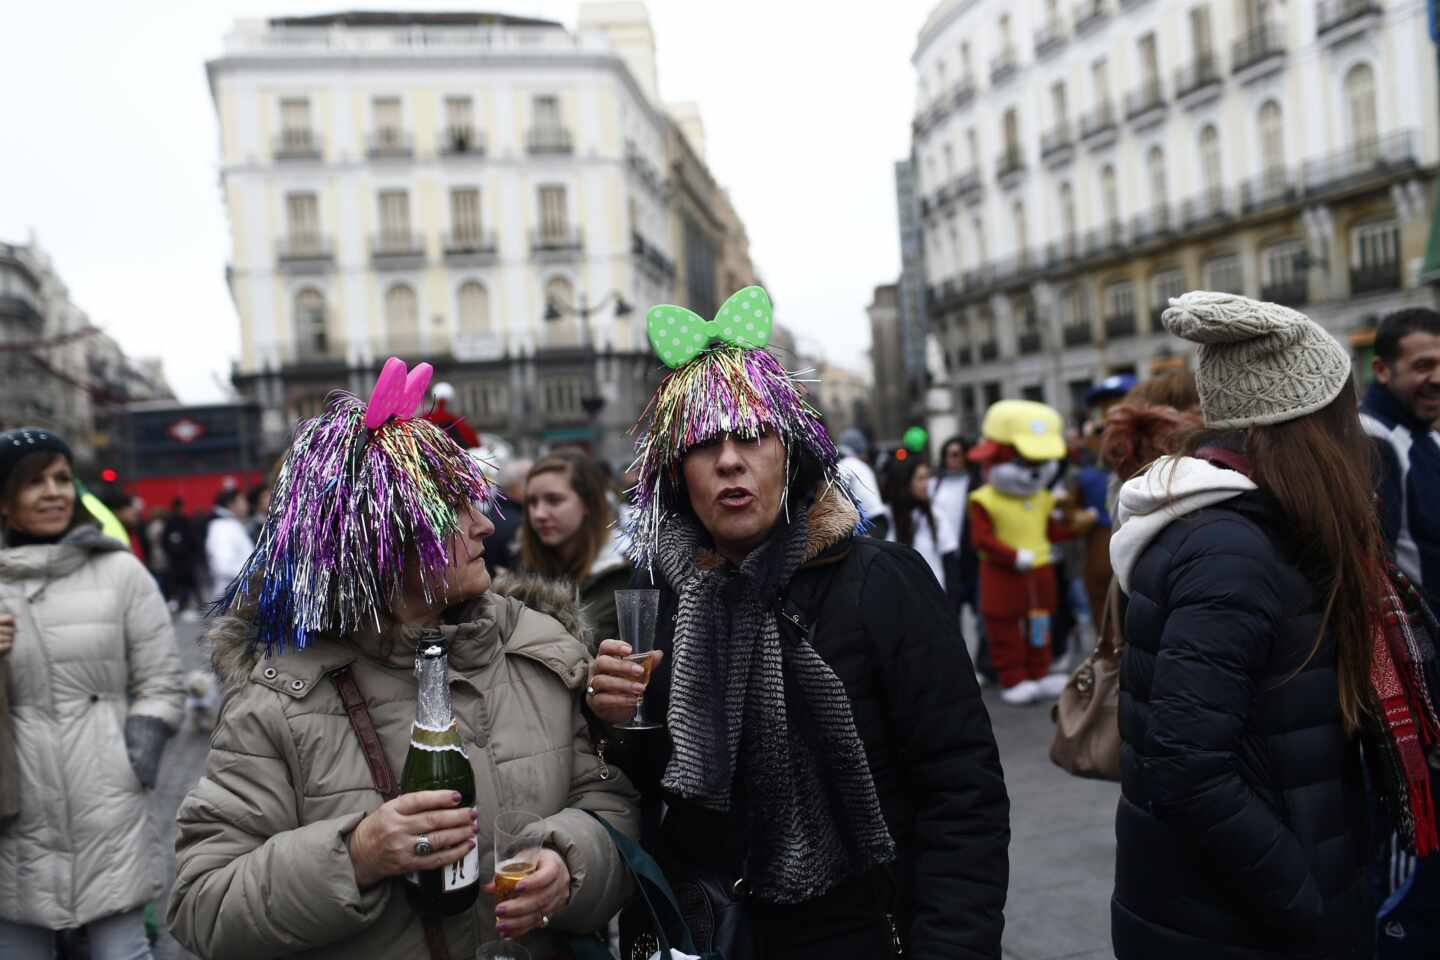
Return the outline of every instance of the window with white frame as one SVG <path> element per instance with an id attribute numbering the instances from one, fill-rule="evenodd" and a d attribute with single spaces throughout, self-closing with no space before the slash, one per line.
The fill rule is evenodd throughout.
<path id="1" fill-rule="evenodd" d="M 1133 285 L 1128 279 L 1109 283 L 1103 288 L 1104 314 L 1107 319 L 1115 319 L 1133 318 L 1135 311 L 1135 298 Z"/>
<path id="2" fill-rule="evenodd" d="M 1344 86 L 1351 143 L 1361 152 L 1375 150 L 1378 133 L 1378 127 L 1374 71 L 1368 64 L 1358 64 L 1345 75 Z"/>
<path id="3" fill-rule="evenodd" d="M 1212 291 L 1237 294 L 1243 294 L 1243 276 L 1241 263 L 1239 257 L 1234 255 L 1225 255 L 1209 259 L 1204 265 L 1205 289 Z"/>
<path id="4" fill-rule="evenodd" d="M 1059 188 L 1059 194 L 1061 214 L 1062 238 L 1063 242 L 1068 245 L 1073 243 L 1077 228 L 1075 200 L 1072 186 L 1067 182 L 1061 184 Z"/>
<path id="5" fill-rule="evenodd" d="M 417 350 L 419 346 L 419 320 L 417 299 L 414 289 L 407 284 L 393 284 L 386 292 L 384 304 L 389 350 L 396 351 Z"/>
<path id="6" fill-rule="evenodd" d="M 291 98 L 280 99 L 280 111 L 282 147 L 292 150 L 309 150 L 313 145 L 310 105 L 308 98 L 301 97 Z"/>
<path id="7" fill-rule="evenodd" d="M 534 97 L 532 102 L 533 120 L 535 127 L 542 130 L 554 130 L 562 127 L 559 98 L 552 95 L 542 95 Z"/>
<path id="8" fill-rule="evenodd" d="M 566 419 L 580 417 L 584 413 L 582 402 L 586 392 L 586 382 L 583 377 L 573 376 L 555 376 L 544 378 L 541 382 L 541 401 L 542 411 L 551 418 Z"/>
<path id="9" fill-rule="evenodd" d="M 988 263 L 988 249 L 983 221 L 980 217 L 975 217 L 972 222 L 974 236 L 975 240 L 974 245 L 977 266 Z"/>
<path id="10" fill-rule="evenodd" d="M 1362 224 L 1352 230 L 1351 243 L 1351 263 L 1353 268 L 1360 271 L 1392 268 L 1399 260 L 1399 246 L 1398 225 L 1392 220 Z"/>
<path id="11" fill-rule="evenodd" d="M 489 299 L 487 289 L 479 281 L 470 280 L 462 284 L 457 292 L 457 299 L 459 330 L 462 335 L 472 335 L 489 333 L 491 328 Z"/>
<path id="12" fill-rule="evenodd" d="M 1198 61 L 1210 58 L 1213 47 L 1211 31 L 1210 11 L 1207 4 L 1199 4 L 1191 9 L 1189 15 L 1191 28 L 1192 48 L 1194 56 Z"/>
<path id="13" fill-rule="evenodd" d="M 458 245 L 473 246 L 480 244 L 483 235 L 480 202 L 480 190 L 475 187 L 458 187 L 452 189 L 450 195 L 451 219 L 453 238 Z"/>
<path id="14" fill-rule="evenodd" d="M 384 190 L 379 192 L 378 199 L 381 247 L 393 249 L 407 248 L 410 243 L 410 226 L 408 192 L 404 190 Z"/>
<path id="15" fill-rule="evenodd" d="M 1182 296 L 1186 291 L 1183 269 L 1171 268 L 1158 271 L 1152 276 L 1152 286 L 1153 302 L 1156 307 L 1162 310 L 1169 305 L 1169 300 Z"/>
<path id="16" fill-rule="evenodd" d="M 1202 179 L 1207 196 L 1213 197 L 1218 195 L 1223 185 L 1223 173 L 1218 130 L 1214 125 L 1207 124 L 1202 130 L 1199 137 L 1199 145 Z"/>
<path id="17" fill-rule="evenodd" d="M 1015 237 L 1016 251 L 1023 256 L 1028 245 L 1028 231 L 1025 210 L 1022 202 L 1016 201 L 1012 208 L 1012 215 Z"/>
<path id="18" fill-rule="evenodd" d="M 1262 286 L 1267 288 L 1292 286 L 1304 280 L 1304 276 L 1298 267 L 1298 260 L 1303 249 L 1302 243 L 1297 240 L 1288 240 L 1267 245 L 1261 252 L 1262 278 Z"/>
<path id="19" fill-rule="evenodd" d="M 473 102 L 470 96 L 449 96 L 445 101 L 447 147 L 458 152 L 465 152 L 472 149 L 476 143 L 473 113 Z"/>
<path id="20" fill-rule="evenodd" d="M 286 194 L 286 223 L 288 240 L 293 250 L 302 253 L 311 247 L 317 252 L 321 242 L 318 209 L 318 199 L 315 193 L 304 192 Z"/>
<path id="21" fill-rule="evenodd" d="M 983 343 L 990 343 L 996 340 L 996 323 L 993 311 L 989 306 L 983 306 L 976 311 L 976 330 L 979 340 Z"/>
<path id="22" fill-rule="evenodd" d="M 1117 177 L 1113 166 L 1108 164 L 1101 170 L 1101 193 L 1105 226 L 1109 227 L 1118 222 L 1120 218 L 1119 197 Z"/>
<path id="23" fill-rule="evenodd" d="M 507 418 L 510 406 L 508 385 L 501 381 L 491 378 L 461 383 L 459 393 L 463 404 L 462 409 L 470 419 L 479 422 L 494 422 Z"/>
<path id="24" fill-rule="evenodd" d="M 1157 146 L 1152 147 L 1147 155 L 1147 164 L 1152 205 L 1157 209 L 1165 206 L 1168 202 L 1167 172 L 1163 147 Z"/>
<path id="25" fill-rule="evenodd" d="M 1089 327 L 1092 322 L 1091 302 L 1088 292 L 1082 284 L 1074 284 L 1069 289 L 1064 298 L 1066 318 L 1069 326 L 1078 327 Z"/>
<path id="26" fill-rule="evenodd" d="M 1258 115 L 1262 166 L 1267 184 L 1283 177 L 1285 162 L 1283 119 L 1282 109 L 1277 101 L 1271 100 L 1262 106 Z"/>
<path id="27" fill-rule="evenodd" d="M 399 147 L 403 145 L 403 122 L 401 101 L 399 97 L 387 96 L 372 98 L 372 120 L 376 145 L 382 147 Z"/>
<path id="28" fill-rule="evenodd" d="M 562 185 L 546 185 L 539 188 L 538 195 L 541 238 L 546 241 L 565 241 L 569 233 L 566 187 Z"/>
<path id="29" fill-rule="evenodd" d="M 329 344 L 325 299 L 321 292 L 313 288 L 305 288 L 297 293 L 294 300 L 294 326 L 298 339 L 298 345 L 302 353 L 308 353 L 314 355 L 323 355 L 328 352 Z"/>
<path id="30" fill-rule="evenodd" d="M 980 150 L 977 131 L 973 128 L 969 128 L 966 134 L 968 152 L 971 171 L 978 171 L 981 165 L 980 154 Z"/>

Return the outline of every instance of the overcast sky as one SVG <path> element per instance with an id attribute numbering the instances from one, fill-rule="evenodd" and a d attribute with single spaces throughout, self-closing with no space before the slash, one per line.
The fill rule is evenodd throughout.
<path id="1" fill-rule="evenodd" d="M 161 355 L 180 399 L 196 403 L 219 398 L 238 350 L 238 320 L 222 279 L 229 247 L 217 173 L 217 132 L 202 64 L 219 53 L 223 35 L 235 18 L 330 12 L 341 9 L 482 9 L 575 22 L 577 4 L 555 0 L 515 0 L 494 5 L 447 4 L 438 0 L 362 4 L 241 0 L 66 0 L 8 4 L 0 44 L 0 240 L 24 242 L 32 230 L 51 255 L 75 302 L 134 355 Z M 919 26 L 936 0 L 901 0 L 864 6 L 870 16 L 852 16 L 862 5 L 811 0 L 648 0 L 657 41 L 661 97 L 699 102 L 706 126 L 708 160 L 719 181 L 728 186 L 749 231 L 753 259 L 776 299 L 779 318 L 836 362 L 861 368 L 870 342 L 865 308 L 874 285 L 895 279 L 899 266 L 892 163 L 907 151 L 914 78 L 909 63 Z"/>

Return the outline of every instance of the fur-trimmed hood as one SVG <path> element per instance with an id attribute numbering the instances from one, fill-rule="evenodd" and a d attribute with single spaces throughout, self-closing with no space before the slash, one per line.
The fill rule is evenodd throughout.
<path id="1" fill-rule="evenodd" d="M 572 686 L 584 675 L 589 657 L 585 643 L 588 630 L 581 608 L 569 584 L 533 575 L 502 574 L 485 594 L 449 610 L 440 629 L 450 641 L 452 663 L 479 665 L 489 659 L 500 646 L 508 654 L 525 656 L 544 662 Z M 301 651 L 291 651 L 274 658 L 277 668 L 309 662 L 325 673 L 364 655 L 400 666 L 409 665 L 420 629 L 393 625 L 383 630 L 362 632 L 346 638 L 328 638 Z M 217 618 L 206 636 L 212 645 L 212 666 L 228 692 L 243 685 L 263 658 L 252 623 L 237 615 L 227 615 Z"/>

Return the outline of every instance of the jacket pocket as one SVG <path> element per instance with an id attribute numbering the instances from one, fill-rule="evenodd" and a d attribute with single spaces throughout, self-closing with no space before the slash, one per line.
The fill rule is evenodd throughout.
<path id="1" fill-rule="evenodd" d="M 124 726 L 112 701 L 102 698 L 90 704 L 91 721 L 88 725 L 96 734 L 95 747 L 102 761 L 99 765 L 110 783 L 128 793 L 143 794 L 144 790 L 130 763 L 124 732 Z"/>

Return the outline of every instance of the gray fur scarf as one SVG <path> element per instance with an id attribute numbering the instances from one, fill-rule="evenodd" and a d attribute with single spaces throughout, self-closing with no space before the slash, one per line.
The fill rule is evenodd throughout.
<path id="1" fill-rule="evenodd" d="M 679 596 L 667 721 L 674 749 L 661 781 L 664 788 L 707 809 L 729 813 L 734 802 L 751 838 L 745 870 L 755 896 L 768 903 L 796 903 L 820 896 L 841 881 L 895 859 L 895 846 L 884 820 L 869 765 L 843 684 L 806 638 L 781 631 L 777 611 L 793 574 L 819 551 L 810 530 L 815 514 L 836 506 L 824 494 L 804 517 L 778 524 L 768 541 L 755 549 L 738 568 L 716 560 L 698 523 L 691 517 L 671 517 L 662 531 L 654 566 Z"/>

